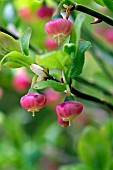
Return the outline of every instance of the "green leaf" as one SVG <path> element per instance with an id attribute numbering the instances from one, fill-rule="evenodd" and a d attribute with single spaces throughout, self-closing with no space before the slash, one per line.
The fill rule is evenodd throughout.
<path id="1" fill-rule="evenodd" d="M 0 32 L 0 54 L 4 56 L 5 55 L 12 51 L 16 51 L 21 52 L 21 49 L 19 43 L 12 37 L 7 34 L 6 34 L 2 32 Z"/>
<path id="2" fill-rule="evenodd" d="M 9 66 L 12 68 L 16 68 L 23 67 L 24 66 L 29 68 L 29 65 L 35 62 L 32 60 L 33 59 L 29 57 L 22 54 L 22 53 L 15 51 L 9 53 L 3 57 L 0 63 L 0 68 L 2 65 Z"/>
<path id="3" fill-rule="evenodd" d="M 85 15 L 83 14 L 78 14 L 74 23 L 74 26 L 72 30 L 72 34 L 70 38 L 70 42 L 73 43 L 77 44 L 76 45 L 76 54 L 77 52 L 79 43 L 81 31 L 81 29 L 83 22 L 85 19 Z"/>
<path id="4" fill-rule="evenodd" d="M 58 169 L 61 170 L 78 170 L 74 167 L 77 165 L 65 165 L 63 166 L 62 166 Z"/>
<path id="5" fill-rule="evenodd" d="M 112 11 L 113 11 L 113 0 L 103 0 L 104 4 Z"/>
<path id="6" fill-rule="evenodd" d="M 55 80 L 49 80 L 45 81 L 41 81 L 37 82 L 34 86 L 34 88 L 39 90 L 50 87 L 57 91 L 62 92 L 66 90 L 66 85 L 62 83 L 54 81 Z"/>
<path id="7" fill-rule="evenodd" d="M 85 51 L 89 49 L 91 47 L 91 43 L 88 41 L 80 41 L 78 51 L 76 57 L 74 57 L 70 72 L 70 76 L 73 78 L 74 78 L 81 74 L 82 72 L 83 67 L 84 63 L 84 55 Z"/>
<path id="8" fill-rule="evenodd" d="M 64 52 L 65 52 L 70 55 L 73 53 L 74 56 L 75 54 L 75 44 L 73 43 L 67 43 L 65 44 L 64 44 L 63 48 Z"/>
<path id="9" fill-rule="evenodd" d="M 104 170 L 106 170 L 108 167 L 110 162 L 111 150 L 109 140 L 106 133 L 94 127 L 90 126 L 85 128 L 80 136 L 80 137 L 78 141 L 78 153 L 80 157 L 80 158 L 85 164 L 93 169 Z"/>
<path id="10" fill-rule="evenodd" d="M 29 43 L 32 31 L 30 27 L 28 27 L 21 38 L 19 40 L 22 52 L 24 53 L 22 54 L 29 55 Z"/>
<path id="11" fill-rule="evenodd" d="M 101 128 L 101 130 L 106 132 L 108 136 L 108 137 L 111 144 L 112 149 L 113 147 L 113 120 L 111 119 L 107 121 Z"/>
<path id="12" fill-rule="evenodd" d="M 66 66 L 66 68 L 70 66 L 68 65 L 71 65 L 71 60 L 70 56 L 66 53 L 62 51 L 52 51 L 54 52 L 49 52 L 45 54 L 44 54 L 37 58 L 37 62 L 38 64 L 44 66 L 42 67 L 51 68 L 56 68 L 64 71 Z"/>
<path id="13" fill-rule="evenodd" d="M 64 165 L 59 168 L 59 170 L 93 170 L 91 169 L 88 167 L 86 166 L 88 165 L 82 164 L 72 164 L 70 165 Z"/>
<path id="14" fill-rule="evenodd" d="M 94 0 L 95 2 L 102 6 L 105 6 L 104 2 L 102 1 L 104 0 Z M 108 0 L 108 1 L 109 1 L 110 0 Z"/>

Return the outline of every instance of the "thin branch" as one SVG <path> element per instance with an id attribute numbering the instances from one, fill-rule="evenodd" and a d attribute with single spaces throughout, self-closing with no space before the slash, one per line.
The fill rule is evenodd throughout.
<path id="1" fill-rule="evenodd" d="M 96 89 L 100 91 L 104 94 L 108 96 L 113 96 L 113 94 L 109 91 L 101 86 L 95 83 L 96 82 L 89 81 L 81 77 L 77 77 L 76 80 L 77 81 L 83 84 L 87 85 Z"/>
<path id="2" fill-rule="evenodd" d="M 100 100 L 100 99 L 89 95 L 81 92 L 77 90 L 72 87 L 71 89 L 71 93 L 80 98 L 83 99 L 90 101 L 95 102 L 102 105 L 102 106 L 106 106 L 111 110 L 113 110 L 113 105 L 108 102 L 104 100 Z M 55 78 L 54 78 L 50 75 L 47 73 L 48 78 L 47 79 L 53 80 L 59 82 L 61 82 Z"/>
<path id="3" fill-rule="evenodd" d="M 72 94 L 73 94 L 82 99 L 89 100 L 87 101 L 92 101 L 96 103 L 100 104 L 104 106 L 106 106 L 111 110 L 113 110 L 113 105 L 106 101 L 98 99 L 99 98 L 94 97 L 84 93 L 80 92 L 77 90 L 73 88 L 71 90 Z"/>
<path id="4" fill-rule="evenodd" d="M 101 20 L 102 21 L 103 21 L 108 24 L 112 26 L 113 26 L 113 19 L 108 16 L 106 16 L 98 12 L 87 7 L 80 4 L 74 3 L 76 4 L 72 6 L 71 11 L 75 10 L 83 12 L 97 18 Z"/>

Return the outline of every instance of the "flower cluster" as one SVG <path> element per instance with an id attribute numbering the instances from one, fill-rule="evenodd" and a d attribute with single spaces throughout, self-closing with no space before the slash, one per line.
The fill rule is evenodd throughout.
<path id="1" fill-rule="evenodd" d="M 54 16 L 54 19 L 46 23 L 45 27 L 45 31 L 48 36 L 48 40 L 45 45 L 48 49 L 49 50 L 55 49 L 60 43 L 64 41 L 68 35 L 69 36 L 71 33 L 73 24 L 72 23 L 72 22 L 66 19 L 62 18 L 61 14 L 57 16 L 61 18 L 55 18 Z M 29 93 L 22 97 L 20 101 L 21 106 L 29 111 L 31 111 L 33 114 L 38 111 L 45 106 L 47 98 L 48 98 L 48 104 L 50 99 L 50 103 L 54 101 L 55 102 L 58 100 L 59 96 L 59 95 L 57 92 L 53 91 L 50 89 L 48 89 L 44 95 L 37 93 Z M 58 123 L 62 126 L 70 126 L 73 119 L 82 112 L 83 108 L 83 107 L 82 103 L 69 100 L 61 103 L 60 104 L 56 103 L 54 104 L 59 104 L 56 106 L 56 110 L 58 118 Z M 35 82 L 32 82 L 32 86 L 37 82 L 42 81 L 46 81 L 47 77 L 46 73 L 44 69 L 38 65 L 34 64 L 30 64 L 30 69 L 37 75 L 37 79 L 36 77 Z M 36 11 L 38 17 L 43 18 L 48 17 L 53 14 L 53 10 L 51 7 L 51 11 L 47 6 L 42 6 L 41 8 Z M 49 91 L 49 95 L 48 93 Z"/>

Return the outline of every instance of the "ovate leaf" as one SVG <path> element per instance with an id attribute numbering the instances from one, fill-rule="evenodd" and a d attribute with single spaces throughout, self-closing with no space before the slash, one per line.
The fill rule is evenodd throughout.
<path id="1" fill-rule="evenodd" d="M 73 61 L 70 71 L 70 75 L 73 79 L 74 78 L 81 74 L 82 73 L 82 69 L 84 64 L 84 55 L 85 51 L 89 49 L 91 47 L 91 43 L 88 41 L 80 41 L 79 44 L 78 52 L 77 53 L 73 60 Z"/>
<path id="2" fill-rule="evenodd" d="M 24 53 L 22 54 L 28 55 L 29 53 L 29 43 L 32 31 L 30 27 L 28 27 L 21 38 L 19 40 L 22 52 Z"/>
<path id="3" fill-rule="evenodd" d="M 62 92 L 66 90 L 66 85 L 60 82 L 57 82 L 53 80 L 49 80 L 45 81 L 41 81 L 37 82 L 34 86 L 34 88 L 40 90 L 45 88 L 49 88 L 50 87 L 57 91 Z"/>
<path id="4" fill-rule="evenodd" d="M 71 64 L 71 59 L 69 55 L 63 51 L 55 51 L 51 52 L 41 55 L 39 59 L 38 57 L 37 60 L 38 64 L 43 66 L 47 68 L 56 68 L 61 70 L 65 70 L 65 67 L 69 67 Z"/>
<path id="5" fill-rule="evenodd" d="M 16 68 L 23 67 L 24 66 L 29 68 L 29 65 L 35 62 L 32 60 L 33 59 L 29 57 L 22 54 L 22 53 L 15 51 L 9 53 L 3 57 L 0 63 L 0 67 L 3 65 L 8 66 L 12 68 Z"/>
<path id="6" fill-rule="evenodd" d="M 21 49 L 19 43 L 12 37 L 7 34 L 6 34 L 2 32 L 0 32 L 0 54 L 4 56 L 5 55 L 12 51 L 16 51 L 21 52 Z"/>
<path id="7" fill-rule="evenodd" d="M 104 4 L 112 11 L 113 11 L 113 0 L 103 0 Z"/>

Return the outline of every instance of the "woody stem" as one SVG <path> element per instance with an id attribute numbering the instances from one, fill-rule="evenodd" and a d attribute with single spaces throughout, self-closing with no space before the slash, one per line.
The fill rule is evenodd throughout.
<path id="1" fill-rule="evenodd" d="M 102 21 L 103 21 L 108 24 L 112 26 L 113 26 L 113 19 L 111 17 L 107 16 L 105 16 L 105 15 L 98 12 L 83 5 L 75 3 L 70 10 L 72 11 L 75 10 L 80 11 L 87 14 L 97 18 L 101 20 Z"/>

